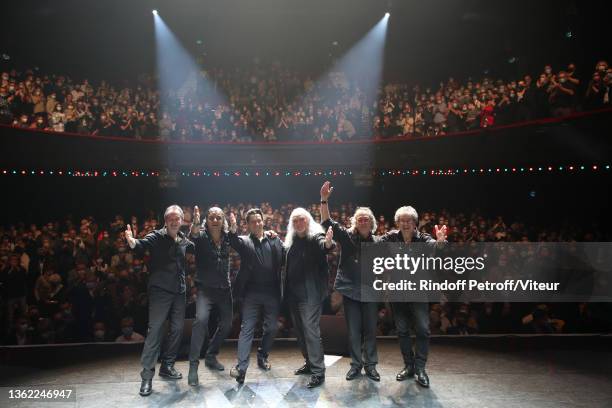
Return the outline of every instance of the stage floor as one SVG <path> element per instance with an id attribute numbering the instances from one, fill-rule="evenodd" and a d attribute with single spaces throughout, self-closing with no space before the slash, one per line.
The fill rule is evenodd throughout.
<path id="1" fill-rule="evenodd" d="M 327 373 L 325 385 L 313 390 L 305 388 L 308 376 L 293 376 L 293 370 L 303 363 L 294 341 L 277 342 L 269 360 L 273 367 L 269 373 L 257 369 L 253 352 L 245 384 L 240 387 L 229 375 L 229 367 L 235 363 L 235 343 L 226 343 L 218 359 L 227 367 L 224 372 L 212 372 L 201 363 L 199 371 L 200 385 L 194 388 L 187 385 L 188 362 L 183 359 L 175 364 L 185 377 L 178 381 L 168 381 L 155 376 L 153 383 L 153 394 L 145 398 L 139 396 L 140 372 L 138 346 L 126 352 L 114 352 L 115 348 L 100 347 L 97 352 L 87 351 L 88 358 L 76 358 L 76 353 L 65 348 L 29 351 L 29 355 L 53 354 L 54 358 L 38 363 L 18 363 L 14 357 L 1 365 L 0 387 L 2 398 L 1 405 L 15 407 L 121 407 L 125 406 L 176 407 L 204 406 L 218 408 L 234 406 L 277 407 L 502 407 L 612 407 L 612 348 L 597 346 L 564 345 L 564 340 L 556 341 L 551 345 L 495 337 L 474 342 L 449 339 L 432 342 L 428 367 L 432 388 L 424 389 L 411 380 L 398 383 L 394 377 L 403 365 L 396 340 L 379 340 L 379 371 L 382 378 L 378 384 L 364 376 L 350 382 L 343 379 L 350 363 L 348 357 L 326 356 Z M 77 401 L 67 403 L 15 402 L 6 400 L 7 391 L 13 387 L 75 387 Z M 68 357 L 57 357 L 64 352 Z"/>

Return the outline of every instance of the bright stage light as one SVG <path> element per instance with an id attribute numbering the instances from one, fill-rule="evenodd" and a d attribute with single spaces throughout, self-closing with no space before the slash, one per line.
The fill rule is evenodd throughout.
<path id="1" fill-rule="evenodd" d="M 385 15 L 385 17 L 388 17 L 386 18 L 390 17 L 390 13 L 388 12 L 386 12 Z"/>
<path id="2" fill-rule="evenodd" d="M 158 13 L 156 9 L 153 9 L 152 12 L 154 15 L 157 15 Z"/>

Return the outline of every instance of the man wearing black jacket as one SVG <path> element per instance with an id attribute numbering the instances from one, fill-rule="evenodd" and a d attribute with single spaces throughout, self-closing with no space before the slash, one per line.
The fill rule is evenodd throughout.
<path id="1" fill-rule="evenodd" d="M 195 246 L 179 230 L 182 224 L 184 216 L 181 208 L 175 204 L 166 209 L 164 216 L 165 224 L 164 228 L 149 233 L 142 239 L 135 239 L 129 223 L 125 232 L 125 236 L 129 246 L 134 250 L 141 253 L 148 251 L 150 255 L 149 269 L 150 273 L 148 285 L 149 311 L 148 331 L 141 358 L 142 367 L 140 395 L 145 396 L 150 395 L 152 391 L 152 381 L 155 371 L 155 365 L 160 352 L 163 322 L 168 318 L 170 327 L 168 346 L 163 355 L 159 375 L 171 379 L 179 379 L 183 377 L 174 367 L 183 329 L 186 303 L 185 264 L 185 258 L 186 252 L 193 252 Z"/>
<path id="2" fill-rule="evenodd" d="M 321 226 L 315 222 L 310 213 L 302 208 L 295 208 L 290 216 L 285 242 L 286 254 L 286 292 L 289 297 L 291 312 L 293 318 L 299 344 L 305 363 L 302 367 L 295 371 L 295 375 L 304 374 L 312 375 L 307 387 L 312 389 L 324 383 L 325 375 L 324 355 L 320 334 L 320 321 L 322 310 L 322 303 L 328 294 L 328 274 L 327 253 L 335 246 L 332 240 L 333 232 L 330 226 L 325 235 Z"/>
<path id="3" fill-rule="evenodd" d="M 189 385 L 198 385 L 198 376 L 197 372 L 201 350 L 203 343 L 208 337 L 208 327 L 210 314 L 213 308 L 217 309 L 219 316 L 218 326 L 206 350 L 205 361 L 206 366 L 215 370 L 223 371 L 224 367 L 216 358 L 219 352 L 219 348 L 231 330 L 233 313 L 230 279 L 230 244 L 227 232 L 228 228 L 226 219 L 222 209 L 217 207 L 210 208 L 207 213 L 204 228 L 200 227 L 200 209 L 196 206 L 194 210 L 194 219 L 191 229 L 191 238 L 195 245 L 195 252 L 196 272 L 195 281 L 198 291 L 196 303 L 196 317 L 193 324 L 189 360 L 190 364 L 188 379 Z"/>
<path id="4" fill-rule="evenodd" d="M 367 377 L 375 381 L 380 381 L 380 375 L 376 368 L 378 360 L 376 340 L 378 311 L 376 302 L 366 302 L 361 300 L 362 285 L 361 278 L 361 243 L 367 243 L 378 242 L 378 237 L 372 235 L 376 230 L 376 220 L 370 208 L 366 207 L 358 207 L 353 215 L 350 228 L 345 228 L 330 218 L 328 200 L 333 188 L 327 180 L 321 188 L 321 220 L 324 228 L 332 228 L 334 240 L 339 243 L 341 250 L 341 255 L 334 285 L 335 290 L 342 295 L 345 319 L 347 326 L 349 338 L 349 348 L 351 359 L 351 367 L 346 375 L 346 380 L 351 381 L 360 375 L 363 367 Z"/>
<path id="5" fill-rule="evenodd" d="M 260 368 L 267 371 L 271 369 L 268 357 L 277 329 L 277 323 L 283 291 L 284 279 L 282 268 L 284 257 L 284 250 L 282 242 L 278 237 L 269 237 L 264 232 L 263 212 L 257 208 L 247 211 L 246 216 L 249 232 L 249 236 L 238 236 L 235 214 L 230 214 L 230 227 L 229 236 L 231 245 L 239 253 L 241 260 L 241 266 L 235 282 L 235 295 L 242 305 L 241 313 L 242 321 L 238 344 L 238 365 L 230 370 L 230 374 L 239 384 L 243 384 L 249 363 L 249 357 L 256 324 L 259 312 L 263 309 L 263 332 L 261 345 L 258 350 L 257 361 Z"/>
<path id="6" fill-rule="evenodd" d="M 429 387 L 430 383 L 428 376 L 425 371 L 425 367 L 428 355 L 430 330 L 429 325 L 429 302 L 395 302 L 391 304 L 395 323 L 405 367 L 397 374 L 396 380 L 401 381 L 411 378 L 416 378 L 417 383 L 424 387 Z M 440 229 L 437 225 L 434 227 L 435 239 L 429 234 L 418 231 L 418 214 L 412 206 L 402 206 L 395 213 L 395 224 L 400 229 L 391 231 L 381 237 L 381 242 L 418 242 L 425 243 L 432 249 L 445 245 L 447 228 L 444 224 Z M 414 351 L 409 327 L 413 324 L 416 336 L 415 350 Z"/>

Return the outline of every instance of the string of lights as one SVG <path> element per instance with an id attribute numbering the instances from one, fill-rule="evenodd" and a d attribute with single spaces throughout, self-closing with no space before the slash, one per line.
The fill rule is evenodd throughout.
<path id="1" fill-rule="evenodd" d="M 38 176 L 69 177 L 157 177 L 171 175 L 183 177 L 304 177 L 312 176 L 329 177 L 351 176 L 355 174 L 364 174 L 364 172 L 356 172 L 352 170 L 323 170 L 319 171 L 307 170 L 281 170 L 277 169 L 257 170 L 195 170 L 172 172 L 165 170 L 154 170 L 94 169 L 85 170 L 81 169 L 1 169 L 0 176 L 34 177 Z M 473 175 L 518 174 L 543 173 L 561 173 L 608 172 L 611 168 L 610 164 L 600 165 L 595 164 L 589 165 L 541 166 L 526 166 L 461 168 L 409 169 L 385 169 L 373 170 L 369 173 L 373 176 L 450 176 Z"/>

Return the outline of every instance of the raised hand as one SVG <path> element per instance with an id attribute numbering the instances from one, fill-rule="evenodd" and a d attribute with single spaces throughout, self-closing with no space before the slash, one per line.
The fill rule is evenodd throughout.
<path id="1" fill-rule="evenodd" d="M 330 183 L 331 182 L 327 181 L 323 183 L 323 184 L 320 191 L 321 200 L 327 200 L 331 194 L 333 190 L 333 188 Z"/>
<path id="2" fill-rule="evenodd" d="M 235 214 L 232 211 L 229 216 L 229 223 L 230 231 L 234 233 L 237 231 L 237 222 Z"/>
<path id="3" fill-rule="evenodd" d="M 193 222 L 191 226 L 191 233 L 193 236 L 197 236 L 200 232 L 201 226 L 200 211 L 198 206 L 194 206 L 193 217 Z"/>
<path id="4" fill-rule="evenodd" d="M 193 223 L 196 224 L 200 224 L 201 222 L 199 206 L 198 208 L 197 204 L 194 208 L 193 215 Z"/>
<path id="5" fill-rule="evenodd" d="M 136 243 L 133 234 L 132 229 L 130 224 L 127 224 L 127 227 L 125 231 L 125 237 L 127 242 L 130 247 L 130 248 L 134 248 L 134 247 Z"/>
<path id="6" fill-rule="evenodd" d="M 434 232 L 436 236 L 436 240 L 439 242 L 444 241 L 446 240 L 447 232 L 447 227 L 446 225 L 442 225 L 439 229 L 438 225 L 434 225 Z"/>
<path id="7" fill-rule="evenodd" d="M 268 238 L 273 239 L 279 236 L 278 235 L 275 230 L 267 230 L 266 229 L 265 234 Z"/>
<path id="8" fill-rule="evenodd" d="M 327 230 L 325 236 L 325 245 L 328 249 L 329 248 L 332 246 L 333 235 L 333 231 L 331 225 Z"/>

